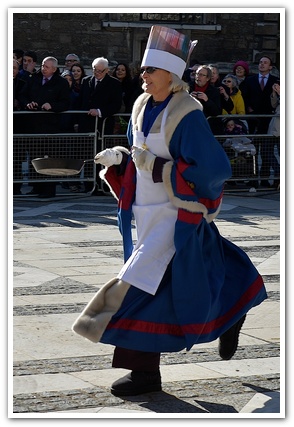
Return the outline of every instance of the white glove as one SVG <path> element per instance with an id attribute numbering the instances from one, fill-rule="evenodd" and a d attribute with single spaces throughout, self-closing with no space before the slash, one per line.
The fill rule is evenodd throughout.
<path id="1" fill-rule="evenodd" d="M 107 167 L 109 167 L 113 165 L 117 165 L 121 164 L 123 157 L 123 156 L 122 152 L 114 148 L 110 149 L 106 149 L 100 152 L 95 156 L 94 161 L 97 164 L 101 164 Z"/>
<path id="2" fill-rule="evenodd" d="M 147 171 L 152 173 L 156 156 L 149 151 L 142 148 L 137 147 L 133 146 L 132 149 L 132 158 L 134 162 L 136 167 L 141 170 Z"/>

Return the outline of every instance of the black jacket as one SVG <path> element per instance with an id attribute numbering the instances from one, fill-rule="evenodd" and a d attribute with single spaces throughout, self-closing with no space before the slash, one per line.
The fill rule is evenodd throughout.
<path id="1" fill-rule="evenodd" d="M 211 85 L 208 85 L 208 86 L 204 93 L 207 95 L 208 99 L 206 102 L 199 100 L 202 104 L 203 108 L 203 112 L 206 117 L 213 116 L 221 115 L 222 111 L 221 100 L 221 98 L 219 90 L 215 87 Z M 194 87 L 195 83 L 194 81 L 190 83 L 190 89 L 189 91 L 190 93 L 195 90 Z"/>
<path id="2" fill-rule="evenodd" d="M 37 111 L 33 111 L 30 115 L 27 115 L 28 119 L 27 124 L 27 133 L 58 133 L 60 130 L 61 115 L 53 114 L 64 111 L 69 109 L 70 99 L 70 88 L 68 82 L 58 74 L 54 74 L 50 80 L 46 84 L 42 85 L 43 76 L 41 72 L 37 72 L 30 79 L 25 91 L 22 92 L 20 96 L 22 105 L 26 105 L 31 102 L 37 102 L 39 107 Z M 44 103 L 49 103 L 52 108 L 50 113 L 38 113 Z"/>
<path id="3" fill-rule="evenodd" d="M 22 79 L 21 79 L 18 74 L 13 80 L 13 111 L 20 111 L 24 109 L 24 105 L 22 105 L 20 98 L 21 97 L 21 93 L 25 91 L 26 90 L 27 82 Z M 13 133 L 23 133 L 24 131 L 25 119 L 25 115 L 23 114 L 14 114 L 13 117 Z"/>
<path id="4" fill-rule="evenodd" d="M 87 76 L 83 78 L 77 103 L 77 109 L 87 111 L 91 109 L 99 109 L 103 118 L 99 119 L 98 129 L 101 133 L 103 119 L 110 117 L 119 112 L 122 104 L 122 86 L 119 80 L 106 74 L 102 81 L 95 87 L 95 76 Z M 95 124 L 95 117 L 85 115 L 81 115 L 79 122 L 79 132 L 93 132 Z M 106 125 L 107 123 L 106 129 L 107 133 L 112 133 L 114 121 L 112 120 L 107 120 Z"/>
<path id="5" fill-rule="evenodd" d="M 223 133 L 223 129 L 222 122 L 220 118 L 214 118 L 214 117 L 222 114 L 222 105 L 221 96 L 218 88 L 213 86 L 209 84 L 204 93 L 208 96 L 208 100 L 205 102 L 199 99 L 203 107 L 203 112 L 206 117 L 213 117 L 209 119 L 208 118 L 208 122 L 212 131 L 214 135 L 219 135 Z M 189 91 L 190 93 L 194 91 L 195 81 L 189 83 L 190 90 Z"/>
<path id="6" fill-rule="evenodd" d="M 24 107 L 20 101 L 21 94 L 26 90 L 27 82 L 21 78 L 20 78 L 18 74 L 13 80 L 13 110 L 22 110 Z"/>
<path id="7" fill-rule="evenodd" d="M 270 96 L 272 92 L 272 87 L 275 82 L 277 82 L 278 78 L 272 75 L 270 75 L 264 88 L 262 92 L 259 82 L 259 74 L 245 78 L 242 88 L 242 95 L 245 103 L 245 107 L 248 114 L 248 109 L 250 106 L 253 110 L 252 114 L 272 114 L 273 109 L 271 105 Z"/>
<path id="8" fill-rule="evenodd" d="M 270 74 L 266 83 L 262 91 L 259 82 L 259 74 L 258 74 L 245 78 L 242 88 L 242 94 L 244 101 L 245 105 L 246 113 L 254 116 L 258 116 L 260 114 L 273 114 L 273 109 L 271 105 L 271 101 L 270 96 L 272 92 L 272 87 L 275 82 L 277 82 L 278 78 Z M 272 118 L 262 117 L 264 118 L 255 117 L 251 120 L 250 118 L 248 121 L 249 129 L 249 133 L 266 134 L 268 129 L 269 123 Z M 250 107 L 253 111 L 249 111 Z"/>

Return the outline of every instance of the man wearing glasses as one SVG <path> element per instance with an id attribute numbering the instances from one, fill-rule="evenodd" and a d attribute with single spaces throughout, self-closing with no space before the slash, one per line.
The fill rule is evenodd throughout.
<path id="1" fill-rule="evenodd" d="M 72 54 L 68 54 L 65 59 L 65 66 L 63 71 L 68 70 L 70 70 L 73 64 L 77 62 L 81 62 L 77 54 L 71 53 Z"/>
<path id="2" fill-rule="evenodd" d="M 199 100 L 203 106 L 203 112 L 206 117 L 211 116 L 215 116 L 221 114 L 221 102 L 218 90 L 212 86 L 210 81 L 212 76 L 212 72 L 210 67 L 204 65 L 197 68 L 195 76 L 195 80 L 191 82 L 190 87 L 190 95 Z"/>
<path id="3" fill-rule="evenodd" d="M 78 131 L 82 133 L 94 132 L 95 130 L 96 117 L 99 116 L 97 129 L 101 137 L 103 122 L 105 120 L 104 134 L 109 135 L 113 134 L 115 122 L 113 115 L 119 112 L 122 104 L 122 86 L 119 80 L 109 75 L 109 67 L 108 60 L 103 57 L 97 57 L 92 63 L 92 68 L 93 72 L 92 76 L 87 76 L 83 78 L 77 103 L 77 110 L 83 110 L 87 112 L 87 114 L 79 114 Z M 98 151 L 100 151 L 101 147 L 98 139 Z M 86 188 L 88 183 L 84 183 Z"/>
<path id="4" fill-rule="evenodd" d="M 98 131 L 101 135 L 103 120 L 107 118 L 105 125 L 105 134 L 112 134 L 114 126 L 114 119 L 112 116 L 120 111 L 122 100 L 122 87 L 120 81 L 108 74 L 109 68 L 107 59 L 103 57 L 98 57 L 92 63 L 92 68 L 93 72 L 92 76 L 87 76 L 83 78 L 78 101 L 78 109 L 88 111 L 88 116 L 82 115 L 79 124 L 79 132 L 94 132 L 95 128 L 95 120 L 97 116 L 99 117 L 98 124 Z"/>

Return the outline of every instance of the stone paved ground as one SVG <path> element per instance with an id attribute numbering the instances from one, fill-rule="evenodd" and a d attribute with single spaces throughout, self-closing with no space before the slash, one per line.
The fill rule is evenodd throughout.
<path id="1" fill-rule="evenodd" d="M 240 418 L 284 418 L 284 351 L 280 352 L 280 308 L 284 322 L 284 283 L 280 283 L 280 216 L 279 193 L 251 195 L 225 195 L 222 211 L 216 221 L 221 233 L 246 251 L 265 279 L 269 299 L 249 312 L 241 332 L 239 349 L 231 361 L 220 361 L 216 342 L 195 346 L 188 352 L 162 354 L 161 366 L 163 391 L 124 399 L 112 396 L 109 391 L 110 384 L 126 372 L 111 368 L 113 346 L 90 343 L 71 332 L 71 325 L 82 309 L 99 287 L 112 277 L 122 265 L 122 245 L 116 222 L 116 203 L 110 196 L 94 197 L 81 195 L 44 200 L 21 197 L 14 199 L 13 257 L 11 261 L 13 280 L 9 288 L 9 300 L 13 322 L 13 340 L 10 344 L 11 381 L 8 398 L 11 418 L 58 417 L 126 418 L 134 416 L 139 418 L 172 417 L 210 418 L 216 415 Z"/>

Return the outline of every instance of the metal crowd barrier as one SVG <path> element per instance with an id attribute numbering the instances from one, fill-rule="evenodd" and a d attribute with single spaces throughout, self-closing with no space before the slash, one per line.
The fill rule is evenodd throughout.
<path id="1" fill-rule="evenodd" d="M 269 177 L 269 182 L 273 186 L 266 188 L 269 190 L 276 190 L 281 175 L 276 171 L 275 176 L 273 169 L 268 177 L 260 177 L 259 175 L 262 162 L 261 154 L 261 147 L 264 158 L 269 159 L 273 154 L 271 161 L 278 169 L 280 162 L 279 149 L 280 139 L 272 135 L 262 134 L 226 135 L 222 134 L 214 134 L 214 135 L 226 152 L 230 161 L 232 169 L 232 177 L 226 182 L 225 191 L 232 192 L 248 192 L 252 188 L 258 191 L 263 191 L 266 189 L 257 186 L 262 179 L 267 180 Z M 105 118 L 102 128 L 101 143 L 102 149 L 109 148 L 119 145 L 128 147 L 128 141 L 126 136 L 127 124 L 131 114 L 115 114 L 116 125 L 114 134 L 109 135 L 105 134 L 105 124 L 107 120 Z M 257 116 L 249 115 L 221 115 L 214 117 L 208 117 L 208 123 L 211 120 L 219 120 L 233 118 L 248 121 L 264 117 L 270 119 L 275 115 L 261 115 Z M 108 187 L 103 191 L 109 192 Z M 239 146 L 239 150 L 234 148 Z M 240 146 L 241 143 L 244 147 Z"/>
<path id="2" fill-rule="evenodd" d="M 101 151 L 108 148 L 112 148 L 116 146 L 123 146 L 127 148 L 129 147 L 128 139 L 126 134 L 129 120 L 132 114 L 128 113 L 119 113 L 112 116 L 115 120 L 114 127 L 114 132 L 111 134 L 107 134 L 106 130 L 108 118 L 104 119 L 102 124 L 102 128 L 101 135 L 99 135 L 99 138 L 101 146 Z M 109 187 L 99 178 L 99 187 L 105 195 L 109 195 L 110 191 Z"/>
<path id="3" fill-rule="evenodd" d="M 128 142 L 126 134 L 128 124 L 131 114 L 119 113 L 109 118 L 115 121 L 114 131 L 111 135 L 106 133 L 107 118 L 103 121 L 101 135 L 98 131 L 98 119 L 96 119 L 95 129 L 94 133 L 77 133 L 41 134 L 13 134 L 13 182 L 27 185 L 36 182 L 46 182 L 50 181 L 59 183 L 63 189 L 62 195 L 73 195 L 70 190 L 66 191 L 66 184 L 91 182 L 92 188 L 88 193 L 92 193 L 98 185 L 98 190 L 109 195 L 109 188 L 98 178 L 99 168 L 93 163 L 85 163 L 80 175 L 57 177 L 44 176 L 36 173 L 31 164 L 33 158 L 47 156 L 57 158 L 86 159 L 94 158 L 98 151 L 119 145 L 128 147 Z M 269 179 L 273 185 L 269 189 L 276 189 L 281 175 L 272 169 L 274 162 L 277 170 L 280 164 L 279 149 L 280 138 L 266 134 L 249 133 L 245 135 L 233 135 L 215 134 L 216 138 L 222 146 L 227 154 L 232 167 L 232 176 L 226 183 L 225 191 L 248 191 L 254 186 L 258 192 L 259 188 L 255 183 L 263 179 Z M 208 122 L 212 120 L 219 120 L 231 118 L 236 118 L 244 120 L 251 120 L 258 117 L 271 117 L 275 115 L 261 115 L 257 116 L 247 115 L 225 115 L 207 118 Z M 267 177 L 260 177 L 260 170 L 262 163 L 261 152 L 266 159 L 271 162 L 271 175 Z M 84 111 L 67 111 L 61 114 L 88 114 Z M 14 114 L 37 114 L 30 112 L 14 112 Z M 240 148 L 243 143 L 244 149 Z M 245 138 L 245 143 L 241 141 Z"/>
<path id="4" fill-rule="evenodd" d="M 107 134 L 105 130 L 107 122 L 107 118 L 103 121 L 101 137 L 101 144 L 102 150 L 116 146 L 123 146 L 127 148 L 129 147 L 128 140 L 126 134 L 129 120 L 132 114 L 126 113 L 119 114 L 115 114 L 113 117 L 115 118 L 114 134 Z"/>
<path id="5" fill-rule="evenodd" d="M 225 191 L 232 192 L 240 192 L 274 190 L 279 189 L 280 175 L 280 138 L 268 134 L 248 133 L 237 135 L 213 134 L 222 146 L 227 154 L 231 164 L 232 170 L 232 176 L 226 183 Z M 213 117 L 208 117 L 208 123 L 213 123 L 210 121 L 229 119 L 238 119 L 243 121 L 247 124 L 254 119 L 257 123 L 261 118 L 268 118 L 269 120 L 277 115 L 240 115 L 236 114 L 234 115 L 221 115 Z M 262 175 L 262 165 L 266 167 L 269 171 L 269 175 Z M 259 186 L 260 183 L 269 181 L 269 186 L 265 187 L 264 185 Z"/>
<path id="6" fill-rule="evenodd" d="M 96 167 L 95 163 L 85 163 L 80 175 L 62 176 L 53 176 L 41 175 L 36 172 L 31 163 L 32 159 L 45 157 L 58 158 L 81 159 L 85 160 L 93 158 L 97 152 L 97 143 L 99 136 L 97 133 L 97 119 L 94 133 L 77 133 L 35 134 L 30 134 L 26 133 L 22 134 L 13 134 L 13 184 L 22 184 L 21 188 L 22 196 L 28 196 L 29 191 L 29 187 L 35 183 L 54 182 L 58 184 L 56 188 L 56 196 L 59 192 L 63 195 L 74 195 L 70 189 L 72 184 L 83 184 L 87 183 L 88 192 L 92 193 L 96 185 Z M 86 114 L 86 111 L 73 111 L 69 110 L 60 114 Z M 14 112 L 14 114 L 35 114 L 37 119 L 38 112 Z M 59 114 L 42 112 L 41 114 Z"/>

